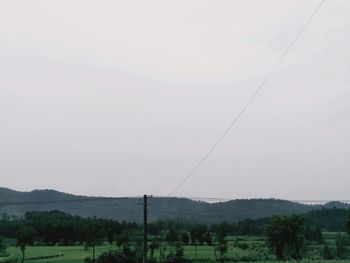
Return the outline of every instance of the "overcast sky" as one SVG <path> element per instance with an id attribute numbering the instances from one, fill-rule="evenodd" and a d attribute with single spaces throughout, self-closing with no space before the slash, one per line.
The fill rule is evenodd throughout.
<path id="1" fill-rule="evenodd" d="M 147 194 L 166 195 L 181 181 L 217 139 L 254 92 L 318 5 L 321 0 L 187 1 L 20 1 L 6 0 L 0 2 L 0 174 L 1 186 L 22 190 L 50 188 L 77 194 L 115 196 Z M 350 2 L 346 0 L 327 0 L 301 37 L 258 96 L 211 156 L 175 195 L 182 196 L 237 198 L 270 197 L 292 199 L 350 199 Z"/>

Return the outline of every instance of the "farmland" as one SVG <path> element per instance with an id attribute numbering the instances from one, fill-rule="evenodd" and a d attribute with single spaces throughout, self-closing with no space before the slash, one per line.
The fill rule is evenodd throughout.
<path id="1" fill-rule="evenodd" d="M 313 262 L 331 259 L 338 262 L 350 258 L 349 238 L 350 228 L 350 216 L 348 210 L 332 208 L 312 211 L 306 214 L 286 216 L 275 216 L 253 220 L 249 219 L 236 222 L 225 222 L 210 225 L 180 220 L 170 220 L 151 222 L 147 224 L 147 242 L 149 263 L 224 262 L 269 262 L 285 260 L 291 260 Z M 4 214 L 0 220 L 0 261 L 8 263 L 21 262 L 34 262 L 127 263 L 137 263 L 142 262 L 143 251 L 144 225 L 131 222 L 119 222 L 114 220 L 92 217 L 86 218 L 57 211 L 37 212 L 28 212 L 22 217 L 9 216 Z"/>
<path id="2" fill-rule="evenodd" d="M 258 236 L 227 236 L 228 245 L 228 249 L 226 254 L 227 262 L 276 262 L 275 258 L 270 252 L 266 246 L 265 238 Z M 85 258 L 90 257 L 93 250 L 82 245 L 68 246 L 59 246 L 28 246 L 26 250 L 26 261 L 33 263 L 83 263 Z M 215 262 L 215 254 L 212 246 L 202 245 L 197 247 L 190 245 L 184 246 L 184 254 L 186 258 L 191 259 L 195 262 Z M 328 262 L 322 259 L 320 254 L 324 246 L 313 243 L 308 244 L 308 251 L 305 256 L 304 262 Z M 3 261 L 10 258 L 14 259 L 18 262 L 21 257 L 21 250 L 17 247 L 11 244 L 6 251 L 7 256 L 0 259 Z M 324 232 L 325 241 L 329 244 L 332 249 L 335 249 L 335 242 L 337 233 L 333 232 Z M 116 245 L 110 245 L 104 244 L 96 247 L 96 254 L 97 256 L 104 252 L 111 250 L 117 249 Z M 160 249 L 154 250 L 154 257 L 159 263 L 160 253 Z M 170 248 L 164 241 L 163 245 L 169 250 Z M 340 260 L 334 260 L 329 262 L 347 262 Z"/>

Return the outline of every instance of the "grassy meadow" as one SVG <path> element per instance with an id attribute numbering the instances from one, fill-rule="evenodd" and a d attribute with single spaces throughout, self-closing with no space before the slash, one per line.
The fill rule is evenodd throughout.
<path id="1" fill-rule="evenodd" d="M 80 245 L 75 246 L 28 246 L 26 250 L 26 262 L 37 263 L 83 263 L 85 257 L 91 257 L 92 253 L 92 249 Z M 227 237 L 228 243 L 228 250 L 226 256 L 229 260 L 225 262 L 277 262 L 266 247 L 265 241 L 263 237 L 231 236 Z M 184 247 L 184 253 L 186 257 L 194 260 L 194 262 L 215 262 L 215 257 L 213 247 L 204 245 L 196 247 L 189 245 Z M 313 244 L 309 244 L 306 254 L 306 258 L 302 262 L 347 262 L 338 260 L 329 261 L 321 260 L 318 251 L 322 249 L 323 245 Z M 9 246 L 6 252 L 8 256 L 0 258 L 0 262 L 5 260 L 7 258 L 15 258 L 19 261 L 21 257 L 20 249 L 15 246 Z M 113 245 L 101 245 L 96 247 L 96 254 L 97 256 L 102 253 L 117 248 Z M 335 244 L 336 233 L 330 232 L 325 232 L 324 235 L 326 241 L 331 247 Z M 160 250 L 154 250 L 154 257 L 157 261 L 160 256 Z M 169 251 L 170 247 L 166 245 Z"/>

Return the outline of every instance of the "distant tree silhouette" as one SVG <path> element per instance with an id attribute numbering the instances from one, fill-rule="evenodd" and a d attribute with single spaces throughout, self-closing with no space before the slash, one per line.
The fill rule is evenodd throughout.
<path id="1" fill-rule="evenodd" d="M 21 251 L 22 255 L 21 263 L 23 263 L 25 259 L 25 252 L 26 248 L 28 245 L 32 245 L 34 243 L 35 235 L 35 229 L 31 227 L 23 226 L 17 231 L 16 236 L 17 246 L 19 246 Z"/>
<path id="2" fill-rule="evenodd" d="M 95 262 L 95 251 L 96 245 L 98 245 L 101 241 L 104 235 L 104 234 L 100 225 L 95 222 L 90 222 L 90 224 L 88 224 L 84 230 L 85 236 L 84 238 L 86 246 L 88 247 L 92 247 L 92 262 Z"/>
<path id="3" fill-rule="evenodd" d="M 311 241 L 315 241 L 319 243 L 317 244 L 323 244 L 324 242 L 324 240 L 321 229 L 318 227 L 306 226 L 304 232 L 305 239 Z"/>
<path id="4" fill-rule="evenodd" d="M 190 236 L 188 232 L 187 231 L 183 231 L 185 232 L 182 232 L 181 239 L 184 244 L 184 245 L 188 245 L 190 241 Z"/>
<path id="5" fill-rule="evenodd" d="M 107 237 L 107 242 L 112 245 L 114 241 L 114 233 L 112 228 L 108 228 L 107 230 L 106 239 Z"/>
<path id="6" fill-rule="evenodd" d="M 168 243 L 170 246 L 171 253 L 172 253 L 174 244 L 177 240 L 178 242 L 178 236 L 179 234 L 177 230 L 174 226 L 170 226 L 170 228 L 165 237 L 165 239 Z"/>
<path id="7" fill-rule="evenodd" d="M 322 255 L 325 260 L 330 260 L 334 259 L 334 257 L 332 251 L 328 245 L 326 242 L 326 245 L 325 243 L 322 251 Z"/>
<path id="8" fill-rule="evenodd" d="M 160 244 L 159 245 L 159 240 L 155 237 L 151 242 L 149 245 L 150 255 L 151 253 L 150 258 L 152 262 L 155 261 L 154 256 L 154 251 L 159 248 Z"/>
<path id="9" fill-rule="evenodd" d="M 346 249 L 347 241 L 346 236 L 342 234 L 338 233 L 336 239 L 336 255 L 338 259 L 345 259 L 346 255 L 347 247 Z"/>
<path id="10" fill-rule="evenodd" d="M 266 228 L 267 240 L 268 244 L 273 250 L 278 260 L 283 260 L 287 254 L 292 258 L 298 261 L 301 259 L 301 249 L 303 244 L 304 238 L 304 223 L 303 218 L 299 216 L 294 215 L 292 216 L 276 216 L 272 217 L 269 223 Z"/>
<path id="11" fill-rule="evenodd" d="M 229 233 L 229 228 L 227 223 L 225 222 L 221 224 L 216 226 L 214 229 L 215 238 L 215 242 L 214 251 L 215 257 L 217 260 L 217 255 L 216 251 L 219 251 L 220 255 L 220 260 L 224 260 L 224 256 L 228 249 L 227 242 L 226 238 Z"/>
<path id="12" fill-rule="evenodd" d="M 3 238 L 4 237 L 0 236 L 0 253 L 3 253 L 6 249 L 7 248 Z"/>
<path id="13" fill-rule="evenodd" d="M 350 237 L 350 211 L 349 209 L 349 213 L 348 220 L 346 226 L 349 237 Z"/>

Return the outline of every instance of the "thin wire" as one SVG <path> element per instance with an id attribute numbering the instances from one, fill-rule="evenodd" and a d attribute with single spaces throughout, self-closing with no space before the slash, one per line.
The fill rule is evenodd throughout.
<path id="1" fill-rule="evenodd" d="M 220 143 L 226 135 L 236 123 L 240 119 L 241 115 L 245 112 L 248 107 L 257 96 L 281 63 L 287 55 L 291 49 L 303 33 L 313 18 L 319 10 L 326 0 L 322 0 L 315 10 L 313 12 L 299 32 L 295 37 L 288 47 L 283 53 L 271 70 L 263 80 L 251 97 L 241 110 L 236 116 L 230 124 L 224 131 L 217 140 L 208 151 L 193 168 L 187 175 L 168 195 L 173 195 L 198 169 L 207 159 L 210 155 Z"/>
<path id="2" fill-rule="evenodd" d="M 42 201 L 22 201 L 4 202 L 0 202 L 0 206 L 16 206 L 35 205 L 45 205 L 49 204 L 70 203 L 88 202 L 105 201 L 123 200 L 128 199 L 141 199 L 141 197 L 136 196 L 134 197 L 87 197 L 71 199 L 54 200 Z"/>

